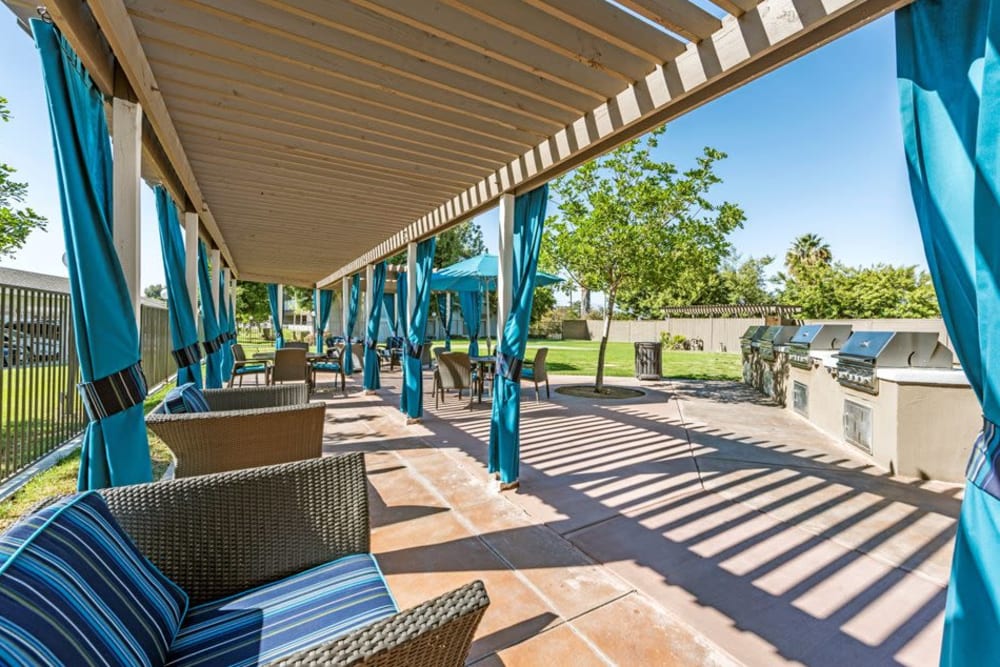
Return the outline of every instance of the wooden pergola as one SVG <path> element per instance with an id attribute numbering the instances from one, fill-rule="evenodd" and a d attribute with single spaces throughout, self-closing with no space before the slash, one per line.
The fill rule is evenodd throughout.
<path id="1" fill-rule="evenodd" d="M 108 100 L 116 155 L 116 236 L 127 276 L 137 275 L 136 243 L 129 230 L 138 220 L 138 176 L 164 184 L 186 211 L 186 227 L 204 237 L 233 278 L 324 287 L 499 203 L 502 231 L 510 219 L 513 197 L 906 4 L 908 0 L 703 0 L 299 0 L 47 0 L 45 7 Z M 36 0 L 2 0 L 23 23 L 36 14 Z"/>

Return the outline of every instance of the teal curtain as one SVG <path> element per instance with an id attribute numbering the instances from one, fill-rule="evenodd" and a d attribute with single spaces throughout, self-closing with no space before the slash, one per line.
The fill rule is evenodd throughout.
<path id="1" fill-rule="evenodd" d="M 84 390 L 88 384 L 131 369 L 137 381 L 134 404 L 102 417 L 94 416 L 85 428 L 77 487 L 82 490 L 152 481 L 152 471 L 143 412 L 144 383 L 138 370 L 140 359 L 139 333 L 126 283 L 114 246 L 112 234 L 112 156 L 102 97 L 66 41 L 53 25 L 32 19 L 31 26 L 40 55 L 54 147 L 70 287 L 74 332 Z"/>
<path id="2" fill-rule="evenodd" d="M 279 304 L 278 291 L 278 284 L 269 283 L 267 286 L 269 304 L 272 326 L 275 332 L 275 345 L 276 349 L 281 349 L 284 344 L 280 318 L 280 310 L 284 304 Z"/>
<path id="3" fill-rule="evenodd" d="M 479 356 L 478 338 L 480 322 L 482 315 L 483 292 L 481 291 L 464 291 L 458 292 L 459 298 L 459 303 L 469 340 L 468 352 L 470 356 Z"/>
<path id="4" fill-rule="evenodd" d="M 406 318 L 407 306 L 407 296 L 406 292 L 407 286 L 407 277 L 405 272 L 398 272 L 397 277 L 396 308 L 396 324 L 399 328 L 394 330 L 394 335 L 405 337 L 406 333 L 407 317 Z"/>
<path id="5" fill-rule="evenodd" d="M 448 313 L 447 302 L 444 292 L 436 294 L 436 301 L 438 316 L 444 330 L 444 346 L 446 350 L 451 350 L 450 323 L 450 314 Z"/>
<path id="6" fill-rule="evenodd" d="M 967 470 L 968 480 L 960 515 L 946 606 L 941 665 L 978 665 L 993 662 L 1000 653 L 1000 430 L 995 426 L 1000 420 L 1000 75 L 1000 0 L 966 0 L 962 2 L 919 0 L 896 14 L 897 60 L 904 143 L 913 198 L 928 261 L 947 329 L 966 374 L 982 405 L 985 422 Z"/>
<path id="7" fill-rule="evenodd" d="M 380 382 L 379 359 L 377 350 L 378 336 L 386 276 L 386 265 L 383 261 L 374 266 L 372 292 L 372 305 L 370 315 L 367 324 L 365 346 L 363 385 L 365 390 L 375 390 L 381 388 Z"/>
<path id="8" fill-rule="evenodd" d="M 503 329 L 503 338 L 497 350 L 497 367 L 495 377 L 488 457 L 488 472 L 499 472 L 501 481 L 505 483 L 516 482 L 519 475 L 519 461 L 520 375 L 525 353 L 535 286 L 535 277 L 541 243 L 545 213 L 548 197 L 548 186 L 544 185 L 516 198 L 514 212 L 512 304 Z"/>
<path id="9" fill-rule="evenodd" d="M 218 297 L 219 307 L 218 311 L 221 348 L 220 371 L 223 382 L 227 382 L 231 379 L 233 365 L 232 340 L 231 336 L 232 330 L 230 319 L 230 309 L 226 297 L 225 283 L 226 277 L 220 266 L 215 268 L 218 278 Z"/>
<path id="10" fill-rule="evenodd" d="M 181 232 L 176 206 L 163 186 L 157 185 L 154 189 L 154 193 L 158 217 L 159 232 L 168 298 L 168 306 L 173 352 L 178 365 L 176 384 L 194 383 L 202 388 L 202 380 L 197 327 L 191 302 L 186 283 L 184 242 Z"/>
<path id="11" fill-rule="evenodd" d="M 348 298 L 348 320 L 346 324 L 345 331 L 346 348 L 343 357 L 344 372 L 351 375 L 354 371 L 353 366 L 353 355 L 350 351 L 358 314 L 360 295 L 360 274 L 355 274 L 351 277 L 350 284 L 350 290 Z"/>
<path id="12" fill-rule="evenodd" d="M 383 309 L 386 315 L 391 333 L 394 336 L 398 335 L 398 328 L 395 307 L 395 294 L 383 294 Z"/>
<path id="13" fill-rule="evenodd" d="M 324 351 L 324 333 L 327 327 L 333 303 L 333 291 L 317 289 L 314 292 L 314 311 L 317 314 L 318 320 L 316 324 L 316 352 L 321 355 Z"/>
<path id="14" fill-rule="evenodd" d="M 238 335 L 237 331 L 236 312 L 236 289 L 235 284 L 229 302 L 229 316 L 230 334 L 231 338 L 230 343 L 231 346 L 236 344 Z"/>
<path id="15" fill-rule="evenodd" d="M 436 236 L 417 244 L 415 293 L 403 299 L 409 298 L 411 308 L 403 361 L 403 385 L 400 408 L 410 419 L 418 419 L 422 417 L 422 381 L 423 377 L 421 359 L 425 336 L 430 304 L 432 266 L 436 247 Z"/>
<path id="16" fill-rule="evenodd" d="M 212 294 L 212 287 L 209 271 L 207 251 L 204 242 L 199 241 L 199 261 L 198 272 L 203 334 L 203 345 L 207 354 L 205 366 L 205 388 L 222 388 L 222 338 Z"/>

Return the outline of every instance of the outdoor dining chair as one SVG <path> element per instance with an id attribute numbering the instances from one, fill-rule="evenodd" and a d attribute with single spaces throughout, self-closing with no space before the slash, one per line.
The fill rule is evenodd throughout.
<path id="1" fill-rule="evenodd" d="M 546 360 L 548 349 L 543 347 L 538 349 L 534 358 L 531 364 L 526 366 L 522 369 L 521 376 L 521 381 L 533 381 L 535 386 L 536 402 L 539 400 L 539 383 L 544 381 L 546 388 L 546 398 L 550 399 L 549 381 L 547 375 Z"/>
<path id="2" fill-rule="evenodd" d="M 288 381 L 296 382 L 300 381 L 309 382 L 307 359 L 306 361 L 307 349 L 301 348 L 291 348 L 287 346 L 275 351 L 274 363 L 271 372 L 271 384 L 280 383 Z"/>
<path id="3" fill-rule="evenodd" d="M 469 390 L 469 404 L 471 408 L 475 377 L 471 369 L 471 362 L 468 354 L 463 352 L 442 352 L 437 356 L 438 364 L 435 374 L 436 383 L 435 392 L 435 410 L 439 405 L 439 399 L 443 403 L 446 390 L 453 389 L 458 391 L 459 398 L 461 398 L 463 390 Z"/>
<path id="4" fill-rule="evenodd" d="M 342 343 L 333 345 L 327 349 L 325 358 L 313 360 L 310 365 L 311 377 L 311 383 L 313 387 L 317 387 L 317 373 L 333 373 L 339 376 L 342 391 L 346 391 L 346 378 L 342 361 L 344 346 Z"/>
<path id="5" fill-rule="evenodd" d="M 228 383 L 228 387 L 232 387 L 236 378 L 239 377 L 239 385 L 242 386 L 244 376 L 251 375 L 255 377 L 255 384 L 259 384 L 259 378 L 262 373 L 265 379 L 265 384 L 270 384 L 270 367 L 268 361 L 264 360 L 251 360 L 246 357 L 243 347 L 239 344 L 233 344 L 232 349 L 234 361 L 232 372 Z"/>

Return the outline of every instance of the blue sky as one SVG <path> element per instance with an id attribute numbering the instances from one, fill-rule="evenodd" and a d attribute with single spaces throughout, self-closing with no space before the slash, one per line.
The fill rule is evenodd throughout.
<path id="1" fill-rule="evenodd" d="M 907 180 L 898 114 L 892 17 L 884 18 L 671 123 L 658 151 L 661 158 L 686 168 L 707 144 L 730 155 L 717 169 L 725 181 L 714 190 L 713 198 L 738 203 L 748 215 L 745 227 L 731 236 L 738 252 L 745 256 L 776 255 L 775 270 L 794 236 L 810 232 L 821 234 L 830 245 L 836 259 L 859 266 L 880 262 L 926 266 Z M 64 275 L 59 207 L 46 109 L 38 59 L 30 39 L 17 28 L 9 12 L 0 9 L 0 96 L 7 97 L 14 119 L 0 127 L 0 157 L 18 170 L 17 178 L 30 184 L 28 204 L 52 221 L 49 233 L 35 233 L 15 258 L 2 260 L 4 266 Z M 143 189 L 143 285 L 164 282 L 151 190 Z M 496 211 L 478 217 L 490 250 L 496 250 Z"/>

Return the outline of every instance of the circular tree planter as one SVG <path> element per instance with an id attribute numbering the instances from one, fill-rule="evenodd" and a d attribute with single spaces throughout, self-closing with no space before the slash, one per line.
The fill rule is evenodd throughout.
<path id="1" fill-rule="evenodd" d="M 604 400 L 620 400 L 636 398 L 644 396 L 646 392 L 637 389 L 612 385 L 605 385 L 600 393 L 596 392 L 594 385 L 570 385 L 556 388 L 556 393 L 579 398 L 597 399 Z"/>

